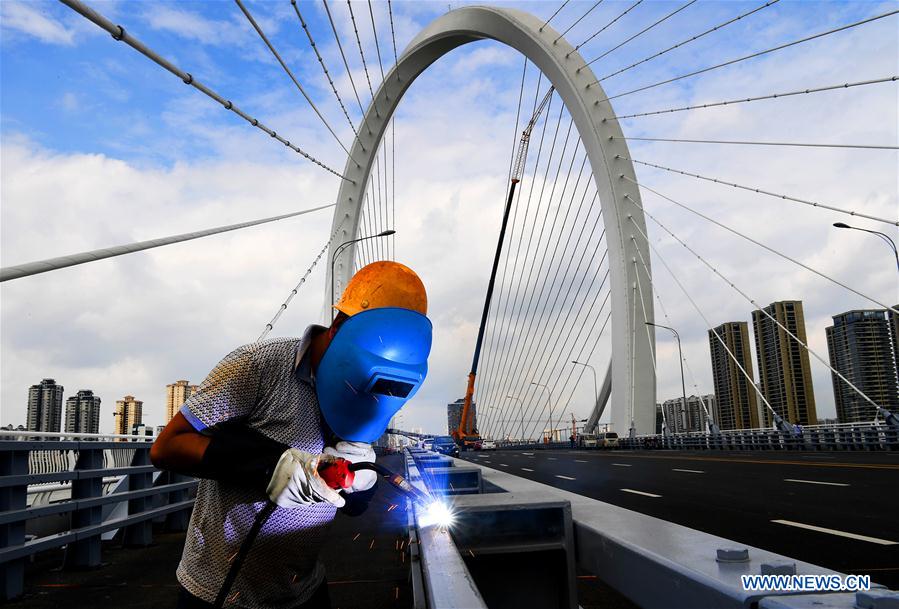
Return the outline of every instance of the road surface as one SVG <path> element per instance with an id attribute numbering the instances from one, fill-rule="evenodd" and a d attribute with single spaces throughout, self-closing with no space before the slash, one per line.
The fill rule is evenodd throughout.
<path id="1" fill-rule="evenodd" d="M 873 581 L 899 590 L 899 453 L 714 452 L 706 453 L 679 451 L 603 451 L 503 450 L 494 452 L 465 452 L 461 458 L 652 516 L 847 573 L 871 575 Z"/>

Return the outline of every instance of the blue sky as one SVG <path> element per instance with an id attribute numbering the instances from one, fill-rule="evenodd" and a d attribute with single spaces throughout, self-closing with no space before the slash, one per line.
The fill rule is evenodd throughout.
<path id="1" fill-rule="evenodd" d="M 2 150 L 3 265 L 256 218 L 325 203 L 335 196 L 338 180 L 280 145 L 57 2 L 7 0 L 0 5 L 0 143 Z M 326 213 L 294 222 L 4 284 L 2 291 L 2 421 L 22 420 L 26 386 L 53 375 L 71 392 L 89 386 L 101 393 L 106 408 L 127 392 L 146 400 L 151 423 L 159 417 L 165 384 L 184 377 L 197 382 L 233 345 L 251 341 L 321 247 L 329 220 Z M 483 41 L 461 48 L 440 60 L 414 83 L 397 114 L 397 252 L 432 280 L 433 316 L 442 323 L 429 382 L 408 414 L 408 424 L 440 430 L 445 404 L 462 393 L 503 196 L 521 69 L 521 56 L 495 42 Z M 116 23 L 336 170 L 343 167 L 344 155 L 232 2 L 116 2 L 90 3 Z M 721 148 L 633 142 L 633 157 L 876 213 L 896 215 L 896 153 Z M 871 25 L 614 101 L 619 114 L 889 76 L 897 73 L 896 16 Z M 627 135 L 868 143 L 896 143 L 896 85 L 888 85 L 624 122 Z M 878 270 L 860 274 L 850 261 L 878 255 L 877 244 L 833 236 L 828 223 L 841 219 L 640 168 L 639 180 L 695 204 L 888 301 L 899 297 L 893 276 Z M 632 89 L 896 8 L 890 2 L 782 2 L 604 83 L 610 95 Z M 866 304 L 731 240 L 645 194 L 647 205 L 741 281 L 763 304 L 779 298 L 803 298 L 814 348 L 824 351 L 823 330 L 830 315 Z M 352 135 L 288 2 L 245 2 L 346 145 Z M 592 66 L 599 76 L 619 69 L 763 3 L 701 1 Z M 687 357 L 701 391 L 711 391 L 706 328 L 659 268 L 655 286 L 685 338 Z M 662 252 L 685 273 L 717 321 L 749 318 L 749 305 L 707 275 L 670 240 L 661 242 Z M 321 2 L 299 4 L 354 122 L 360 114 Z M 646 1 L 580 50 L 589 61 L 683 3 Z M 448 10 L 446 2 L 393 2 L 399 50 L 431 20 Z M 323 277 L 314 275 L 278 330 L 293 335 L 320 312 Z M 330 3 L 363 105 L 369 97 L 345 2 Z M 607 0 L 566 36 L 577 44 L 631 5 Z M 680 385 L 671 344 L 659 339 L 659 398 L 677 395 Z M 366 2 L 353 5 L 374 87 L 381 81 Z M 385 2 L 373 4 L 385 69 L 394 62 Z M 833 412 L 829 372 L 813 362 L 820 414 Z M 561 30 L 576 21 L 594 2 L 571 1 L 552 23 Z M 500 3 L 548 17 L 559 2 Z M 575 398 L 582 415 L 591 390 L 587 381 Z M 440 235 L 414 236 L 434 224 L 445 228 Z M 470 242 L 450 265 L 445 252 Z M 602 368 L 610 353 L 599 349 L 594 364 Z"/>

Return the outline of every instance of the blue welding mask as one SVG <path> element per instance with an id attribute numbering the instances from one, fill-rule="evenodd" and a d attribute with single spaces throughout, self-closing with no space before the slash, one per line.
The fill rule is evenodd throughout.
<path id="1" fill-rule="evenodd" d="M 315 377 L 316 390 L 322 415 L 333 432 L 345 441 L 375 442 L 385 431 L 391 418 L 418 390 L 427 375 L 427 361 L 432 341 L 432 324 L 425 315 L 408 309 L 385 307 L 360 312 L 347 319 L 335 334 L 319 364 Z"/>

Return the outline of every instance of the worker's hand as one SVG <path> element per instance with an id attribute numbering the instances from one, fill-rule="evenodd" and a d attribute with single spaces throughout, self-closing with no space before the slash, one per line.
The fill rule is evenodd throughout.
<path id="1" fill-rule="evenodd" d="M 370 444 L 362 442 L 344 441 L 340 441 L 333 447 L 327 447 L 323 450 L 325 454 L 336 458 L 343 458 L 353 463 L 366 462 L 374 462 L 376 458 L 375 454 Z M 354 472 L 355 476 L 353 485 L 349 488 L 343 490 L 348 493 L 368 490 L 375 485 L 377 478 L 377 473 L 371 470 L 363 469 Z"/>
<path id="2" fill-rule="evenodd" d="M 271 501 L 284 508 L 296 508 L 320 502 L 328 502 L 339 508 L 344 506 L 345 500 L 338 492 L 328 486 L 318 473 L 318 468 L 321 463 L 336 460 L 331 455 L 313 455 L 292 447 L 281 455 L 267 488 L 266 493 Z"/>

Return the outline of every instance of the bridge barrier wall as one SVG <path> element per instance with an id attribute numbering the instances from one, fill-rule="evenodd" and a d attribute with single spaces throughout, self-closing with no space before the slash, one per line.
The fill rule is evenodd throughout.
<path id="1" fill-rule="evenodd" d="M 122 529 L 124 544 L 143 548 L 152 542 L 152 523 L 163 522 L 168 530 L 185 530 L 193 500 L 189 495 L 199 482 L 193 479 L 158 470 L 149 463 L 149 450 L 152 443 L 141 437 L 139 442 L 105 441 L 101 439 L 67 440 L 59 438 L 48 440 L 0 440 L 0 597 L 7 601 L 23 593 L 25 560 L 39 552 L 65 546 L 64 568 L 98 567 L 101 563 L 101 537 Z M 49 485 L 70 487 L 69 498 L 41 505 L 28 505 L 29 492 Z M 66 530 L 38 536 L 27 534 L 29 524 L 44 518 L 69 515 L 70 525 Z M 113 492 L 108 492 L 110 479 L 120 479 Z"/>
<path id="2" fill-rule="evenodd" d="M 529 543 L 531 550 L 553 547 L 560 553 L 552 560 L 529 561 L 543 565 L 570 564 L 572 578 L 576 567 L 593 574 L 639 606 L 647 609 L 710 608 L 745 608 L 798 609 L 816 607 L 847 609 L 865 606 L 868 597 L 897 603 L 898 595 L 877 585 L 870 593 L 758 592 L 743 590 L 741 576 L 760 574 L 770 565 L 795 565 L 796 575 L 845 575 L 829 569 L 702 532 L 480 465 L 454 459 L 454 467 L 479 468 L 484 486 L 495 490 L 488 494 L 444 497 L 457 511 L 458 524 L 447 531 L 419 526 L 417 518 L 412 524 L 412 538 L 429 540 L 416 549 L 422 562 L 431 566 L 419 571 L 424 592 L 415 608 L 534 606 L 533 599 L 540 597 L 543 607 L 570 606 L 546 600 L 547 578 L 536 584 L 528 580 L 534 575 L 507 577 L 495 566 L 486 577 L 473 559 L 486 548 L 503 546 L 503 538 L 519 536 L 519 550 Z M 430 489 L 418 468 L 422 451 L 407 451 L 407 473 L 420 489 Z M 574 586 L 565 590 L 567 580 L 555 573 L 556 599 L 577 604 Z M 556 510 L 564 516 L 555 520 L 541 521 L 541 509 Z M 741 557 L 735 562 L 721 559 L 734 548 Z M 552 531 L 571 526 L 572 535 L 553 536 Z M 514 559 L 506 557 L 499 564 L 518 566 Z M 438 562 L 449 559 L 449 570 L 442 570 Z M 480 550 L 471 548 L 474 539 L 481 544 Z M 481 512 L 494 514 L 479 521 Z"/>

